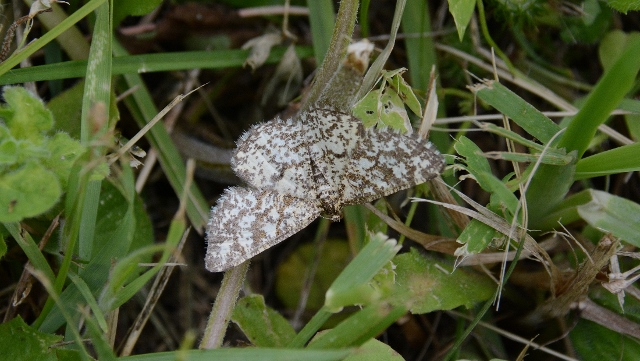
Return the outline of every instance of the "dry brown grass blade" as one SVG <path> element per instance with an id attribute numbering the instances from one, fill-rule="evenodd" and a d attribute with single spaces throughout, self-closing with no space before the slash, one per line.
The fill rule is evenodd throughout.
<path id="1" fill-rule="evenodd" d="M 588 290 L 589 285 L 593 282 L 598 274 L 609 262 L 611 258 L 616 252 L 620 244 L 618 240 L 610 235 L 605 235 L 599 242 L 594 251 L 590 254 L 592 261 L 586 260 L 581 264 L 576 272 L 574 277 L 566 282 L 558 284 L 556 295 L 548 300 L 531 313 L 525 320 L 530 323 L 535 324 L 547 319 L 563 316 L 567 314 L 573 306 L 582 299 Z"/>

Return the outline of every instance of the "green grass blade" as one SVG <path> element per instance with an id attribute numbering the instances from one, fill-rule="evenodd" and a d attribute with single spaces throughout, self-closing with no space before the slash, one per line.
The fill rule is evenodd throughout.
<path id="1" fill-rule="evenodd" d="M 71 27 L 105 2 L 107 0 L 92 0 L 77 11 L 72 14 L 55 27 L 46 33 L 41 37 L 28 44 L 26 47 L 0 64 L 0 75 L 4 74 L 25 59 L 43 47 Z"/>
<path id="2" fill-rule="evenodd" d="M 235 49 L 231 50 L 203 51 L 174 52 L 170 53 L 132 55 L 119 56 L 112 59 L 112 75 L 118 75 L 132 73 L 143 73 L 185 70 L 198 68 L 205 69 L 218 69 L 238 67 L 242 66 L 248 54 L 247 50 Z M 86 74 L 87 61 L 80 60 L 16 69 L 0 76 L 0 85 L 12 84 L 33 81 L 38 81 L 59 79 L 78 78 Z M 272 49 L 266 63 L 277 63 L 282 57 L 287 48 L 277 47 Z M 301 58 L 306 58 L 312 55 L 312 49 L 307 46 L 298 46 L 295 53 Z"/>
<path id="3" fill-rule="evenodd" d="M 401 23 L 402 31 L 407 34 L 423 34 L 417 37 L 408 37 L 404 40 L 407 53 L 408 67 L 412 87 L 421 91 L 426 92 L 430 79 L 430 70 L 432 66 L 436 64 L 436 56 L 433 38 L 424 34 L 431 31 L 430 14 L 427 2 L 419 0 L 407 0 Z"/>
<path id="4" fill-rule="evenodd" d="M 311 33 L 315 57 L 317 64 L 322 64 L 325 56 L 330 46 L 331 39 L 335 23 L 335 12 L 332 0 L 310 0 L 306 2 L 309 9 L 309 20 L 311 28 Z"/>
<path id="5" fill-rule="evenodd" d="M 155 125 L 146 135 L 153 147 L 158 151 L 159 161 L 176 194 L 182 194 L 186 179 L 186 169 L 183 160 L 162 123 Z M 124 100 L 141 128 L 158 113 L 150 94 L 139 74 L 127 74 L 124 76 L 128 88 L 137 87 L 138 90 Z M 190 190 L 190 196 L 187 205 L 187 214 L 193 226 L 199 230 L 208 222 L 209 205 L 196 185 L 192 184 Z M 120 44 L 114 42 L 114 53 L 118 56 L 122 56 L 127 53 Z"/>
<path id="6" fill-rule="evenodd" d="M 581 159 L 577 164 L 575 178 L 577 180 L 600 176 L 636 171 L 640 171 L 640 143 L 634 143 L 599 153 L 586 158 Z"/>
<path id="7" fill-rule="evenodd" d="M 473 90 L 479 98 L 486 102 L 496 109 L 510 118 L 530 134 L 545 144 L 560 130 L 559 126 L 523 99 L 498 82 L 492 81 L 488 81 L 480 85 L 476 85 Z"/>
<path id="8" fill-rule="evenodd" d="M 20 226 L 19 223 L 3 223 L 3 225 L 9 232 L 19 246 L 20 246 L 35 269 L 41 272 L 51 283 L 56 278 L 49 264 L 33 239 L 29 233 L 24 231 Z"/>
<path id="9" fill-rule="evenodd" d="M 618 106 L 625 95 L 629 92 L 636 81 L 636 77 L 640 68 L 640 38 L 634 38 L 617 60 L 603 75 L 587 98 L 583 106 L 569 124 L 558 145 L 559 148 L 566 148 L 568 153 L 574 150 L 578 151 L 578 158 L 581 158 L 595 134 L 599 125 L 605 122 L 611 112 Z"/>

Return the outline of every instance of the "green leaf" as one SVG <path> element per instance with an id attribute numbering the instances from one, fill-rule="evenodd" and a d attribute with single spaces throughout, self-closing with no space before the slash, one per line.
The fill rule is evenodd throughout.
<path id="1" fill-rule="evenodd" d="M 402 68 L 391 71 L 382 71 L 382 75 L 386 81 L 398 95 L 401 99 L 402 103 L 407 105 L 414 114 L 418 116 L 422 116 L 422 107 L 417 97 L 414 93 L 412 89 L 402 76 L 406 72 L 406 68 Z"/>
<path id="2" fill-rule="evenodd" d="M 377 299 L 380 295 L 380 290 L 372 287 L 370 282 L 374 277 L 393 257 L 400 249 L 395 239 L 390 239 L 385 235 L 378 233 L 374 235 L 370 235 L 370 241 L 366 245 L 341 273 L 326 293 L 325 302 L 325 306 L 333 312 L 339 312 L 344 306 L 358 304 L 367 304 Z"/>
<path id="3" fill-rule="evenodd" d="M 587 190 L 591 197 L 591 201 L 577 207 L 578 214 L 588 223 L 594 227 L 610 233 L 623 240 L 638 247 L 640 246 L 640 204 L 606 192 L 594 190 Z"/>
<path id="4" fill-rule="evenodd" d="M 15 222 L 44 213 L 56 204 L 61 194 L 61 189 L 60 184 L 55 174 L 47 170 L 41 165 L 34 161 L 30 161 L 24 166 L 13 172 L 5 174 L 0 174 L 0 222 Z"/>
<path id="5" fill-rule="evenodd" d="M 640 56 L 640 35 L 630 40 L 625 49 L 611 66 L 603 75 L 598 82 L 592 92 L 590 92 L 579 111 L 569 124 L 558 144 L 559 148 L 566 148 L 568 152 L 576 150 L 580 159 L 596 133 L 598 127 L 608 119 L 610 114 L 618 105 L 635 83 L 636 77 L 640 68 L 640 64 L 637 60 Z"/>
<path id="6" fill-rule="evenodd" d="M 23 87 L 4 87 L 3 96 L 6 103 L 2 108 L 13 116 L 5 118 L 5 122 L 11 133 L 16 139 L 29 140 L 37 144 L 41 143 L 44 139 L 43 132 L 49 130 L 53 125 L 53 116 L 51 112 L 45 108 L 44 103 L 37 97 Z"/>
<path id="7" fill-rule="evenodd" d="M 84 81 L 80 81 L 72 87 L 66 90 L 50 100 L 47 105 L 54 117 L 56 124 L 55 122 L 54 128 L 65 132 L 75 139 L 80 139 L 80 130 L 81 114 L 82 98 L 84 94 Z"/>
<path id="8" fill-rule="evenodd" d="M 411 124 L 407 112 L 404 107 L 404 103 L 397 92 L 391 88 L 385 88 L 379 99 L 378 108 L 379 122 L 383 125 L 400 131 L 404 133 L 411 130 Z"/>
<path id="9" fill-rule="evenodd" d="M 575 178 L 576 180 L 606 175 L 637 171 L 640 170 L 640 157 L 637 156 L 640 154 L 640 143 L 635 143 L 626 145 L 606 151 L 598 153 L 586 158 L 581 159 L 576 165 L 576 171 Z"/>
<path id="10" fill-rule="evenodd" d="M 609 6 L 618 11 L 626 15 L 628 11 L 636 11 L 640 10 L 640 2 L 636 0 L 607 0 L 606 2 Z"/>
<path id="11" fill-rule="evenodd" d="M 475 8 L 476 0 L 448 0 L 449 10 L 453 17 L 458 32 L 459 40 L 462 41 L 464 34 L 469 23 L 472 15 Z"/>
<path id="12" fill-rule="evenodd" d="M 627 337 L 593 322 L 582 319 L 577 324 L 571 331 L 570 336 L 573 346 L 580 356 L 580 359 L 586 361 L 633 361 L 637 360 L 640 353 L 640 343 L 631 337 Z"/>
<path id="13" fill-rule="evenodd" d="M 349 317 L 334 328 L 326 332 L 320 334 L 309 343 L 308 348 L 313 349 L 342 348 L 346 347 L 359 346 L 373 338 L 406 313 L 406 308 L 402 307 L 391 307 L 387 304 L 379 304 L 366 306 Z"/>
<path id="14" fill-rule="evenodd" d="M 315 57 L 317 64 L 322 64 L 325 56 L 329 48 L 335 26 L 335 16 L 333 2 L 328 0 L 308 0 L 307 5 L 309 8 L 310 12 L 309 20 L 311 28 L 312 41 L 314 49 Z"/>
<path id="15" fill-rule="evenodd" d="M 145 15 L 149 13 L 157 7 L 163 0 L 139 0 L 135 1 L 123 0 L 113 0 L 113 21 L 114 25 L 118 25 L 126 16 L 140 16 Z"/>
<path id="16" fill-rule="evenodd" d="M 466 164 L 465 168 L 474 178 L 483 189 L 492 194 L 491 204 L 495 207 L 505 206 L 512 214 L 515 212 L 518 201 L 517 197 L 512 193 L 502 181 L 494 176 L 488 161 L 482 154 L 481 149 L 467 137 L 461 136 L 454 146 L 455 150 L 463 157 Z"/>
<path id="17" fill-rule="evenodd" d="M 71 169 L 75 161 L 84 153 L 86 148 L 80 144 L 80 142 L 71 138 L 67 133 L 56 133 L 49 141 L 47 145 L 50 152 L 50 156 L 42 160 L 42 164 L 55 173 L 59 180 L 62 188 L 66 190 L 67 183 Z"/>
<path id="18" fill-rule="evenodd" d="M 365 127 L 370 127 L 375 125 L 378 121 L 378 106 L 380 95 L 380 89 L 375 89 L 377 90 L 373 90 L 367 94 L 354 106 L 353 111 L 353 115 L 362 121 Z"/>
<path id="19" fill-rule="evenodd" d="M 237 324 L 253 345 L 260 347 L 284 347 L 294 338 L 296 333 L 287 320 L 277 312 L 266 305 L 262 295 L 251 295 L 238 300 L 232 315 L 232 321 Z"/>
<path id="20" fill-rule="evenodd" d="M 503 237 L 503 235 L 487 225 L 473 218 L 457 238 L 457 242 L 462 243 L 463 247 L 456 249 L 456 254 L 463 257 L 468 255 L 477 254 L 483 251 L 492 241 L 495 237 Z"/>
<path id="21" fill-rule="evenodd" d="M 506 115 L 523 128 L 527 132 L 539 140 L 544 144 L 548 143 L 553 136 L 560 130 L 559 126 L 527 102 L 500 83 L 493 81 L 486 81 L 482 84 L 476 85 L 472 90 L 476 93 L 478 97 L 492 106 L 502 113 Z"/>
<path id="22" fill-rule="evenodd" d="M 351 355 L 344 359 L 344 361 L 404 361 L 403 357 L 388 345 L 376 339 L 371 339 L 354 351 Z"/>
<path id="23" fill-rule="evenodd" d="M 469 308 L 481 301 L 487 300 L 494 294 L 496 285 L 488 278 L 463 268 L 454 269 L 452 264 L 442 260 L 424 256 L 414 249 L 410 252 L 396 256 L 393 261 L 396 265 L 396 280 L 394 291 L 388 300 L 395 305 L 403 305 L 416 314 L 426 313 L 436 310 L 447 310 L 462 306 Z M 453 273 L 446 273 L 448 269 Z"/>
<path id="24" fill-rule="evenodd" d="M 62 341 L 63 337 L 58 335 L 54 335 L 41 332 L 31 327 L 24 322 L 20 316 L 18 316 L 10 321 L 0 325 L 0 353 L 3 359 L 9 360 L 22 361 L 40 360 L 45 361 L 54 361 L 58 360 L 55 350 L 52 346 Z"/>

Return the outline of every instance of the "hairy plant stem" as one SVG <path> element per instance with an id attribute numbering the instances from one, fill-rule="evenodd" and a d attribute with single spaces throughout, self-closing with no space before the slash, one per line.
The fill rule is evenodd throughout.
<path id="1" fill-rule="evenodd" d="M 359 1 L 357 0 L 343 0 L 340 4 L 332 37 L 329 49 L 320 68 L 319 68 L 313 84 L 306 99 L 301 107 L 301 111 L 305 111 L 317 103 L 326 89 L 331 83 L 333 77 L 337 74 L 347 50 L 354 29 Z"/>
<path id="2" fill-rule="evenodd" d="M 213 306 L 203 337 L 199 346 L 200 349 L 213 349 L 218 348 L 222 345 L 228 324 L 230 319 L 247 272 L 249 267 L 250 261 L 246 261 L 240 265 L 231 269 L 225 273 L 220 289 Z"/>

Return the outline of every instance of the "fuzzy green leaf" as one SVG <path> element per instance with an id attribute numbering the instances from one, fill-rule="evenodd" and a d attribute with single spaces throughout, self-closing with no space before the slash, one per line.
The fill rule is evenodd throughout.
<path id="1" fill-rule="evenodd" d="M 37 144 L 44 140 L 43 132 L 49 130 L 53 125 L 53 117 L 50 111 L 45 108 L 44 104 L 40 99 L 24 88 L 20 87 L 6 87 L 3 92 L 3 96 L 6 103 L 2 108 L 13 116 L 4 119 L 5 122 L 11 133 L 16 139 L 29 140 Z"/>
<path id="2" fill-rule="evenodd" d="M 463 268 L 453 269 L 453 265 L 445 261 L 423 256 L 413 248 L 410 253 L 399 255 L 393 259 L 396 266 L 396 282 L 394 290 L 388 301 L 395 305 L 403 305 L 416 314 L 426 313 L 436 310 L 447 310 L 462 306 L 469 308 L 478 302 L 486 300 L 494 294 L 496 285 L 488 278 Z M 448 273 L 444 270 L 452 271 Z"/>
<path id="3" fill-rule="evenodd" d="M 232 321 L 238 325 L 254 346 L 261 347 L 284 347 L 294 338 L 296 333 L 287 320 L 277 312 L 266 305 L 262 295 L 251 295 L 238 300 L 232 315 Z"/>
<path id="4" fill-rule="evenodd" d="M 31 360 L 54 361 L 58 360 L 55 350 L 52 346 L 62 341 L 63 337 L 61 336 L 40 332 L 25 323 L 20 316 L 19 316 L 6 323 L 0 325 L 0 353 L 3 359 L 9 360 L 24 361 Z"/>
<path id="5" fill-rule="evenodd" d="M 16 222 L 26 218 L 38 215 L 46 211 L 56 204 L 62 192 L 59 182 L 55 174 L 46 169 L 35 161 L 31 161 L 24 166 L 15 171 L 0 175 L 0 222 Z"/>

